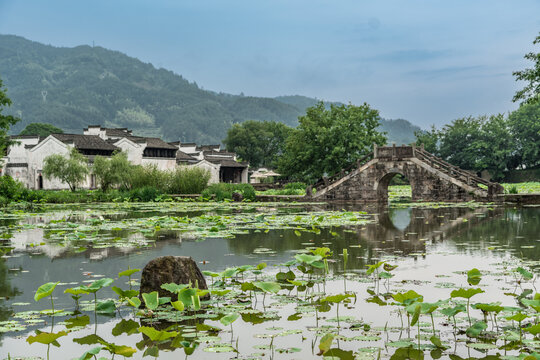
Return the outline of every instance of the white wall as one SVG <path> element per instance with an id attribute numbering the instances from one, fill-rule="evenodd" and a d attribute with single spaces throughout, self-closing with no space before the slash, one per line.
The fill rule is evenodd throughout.
<path id="1" fill-rule="evenodd" d="M 209 163 L 211 162 L 205 161 L 203 160 L 191 166 L 193 166 L 198 167 L 209 171 L 210 175 L 209 184 L 218 183 L 219 183 L 219 177 L 220 165 Z"/>
<path id="2" fill-rule="evenodd" d="M 155 158 L 143 157 L 142 160 L 141 165 L 156 165 L 159 170 L 174 170 L 176 167 L 176 159 L 168 158 Z"/>
<path id="3" fill-rule="evenodd" d="M 44 159 L 48 156 L 54 154 L 59 154 L 64 156 L 68 156 L 70 151 L 70 147 L 51 136 L 50 136 L 28 151 L 28 176 L 30 188 L 37 189 L 38 187 L 38 176 L 42 171 L 44 163 Z M 47 179 L 43 176 L 43 189 L 69 189 L 69 186 L 56 178 Z"/>
<path id="4" fill-rule="evenodd" d="M 133 142 L 127 139 L 121 139 L 113 144 L 127 154 L 127 158 L 130 163 L 134 165 L 139 165 L 143 164 L 142 155 L 144 150 L 144 146 Z"/>

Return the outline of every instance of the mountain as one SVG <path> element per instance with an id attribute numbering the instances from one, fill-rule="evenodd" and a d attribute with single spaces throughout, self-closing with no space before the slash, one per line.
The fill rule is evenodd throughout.
<path id="1" fill-rule="evenodd" d="M 387 143 L 390 144 L 394 143 L 397 145 L 408 145 L 416 140 L 414 133 L 421 130 L 421 128 L 417 126 L 412 124 L 408 121 L 403 119 L 382 119 L 379 129 L 387 133 Z"/>
<path id="2" fill-rule="evenodd" d="M 291 126 L 296 126 L 298 116 L 304 114 L 306 107 L 316 104 L 319 100 L 302 96 L 283 96 L 275 98 L 266 98 L 224 94 L 201 89 L 194 83 L 171 71 L 156 68 L 152 65 L 118 52 L 99 47 L 79 46 L 72 48 L 64 48 L 41 44 L 13 35 L 0 35 L 0 76 L 14 104 L 6 112 L 21 117 L 22 121 L 12 128 L 12 132 L 16 133 L 32 122 L 50 123 L 69 132 L 81 132 L 85 126 L 96 124 L 112 127 L 130 127 L 136 134 L 162 137 L 167 140 L 179 140 L 185 142 L 210 143 L 220 143 L 225 136 L 227 130 L 232 124 L 250 119 L 279 121 Z"/>

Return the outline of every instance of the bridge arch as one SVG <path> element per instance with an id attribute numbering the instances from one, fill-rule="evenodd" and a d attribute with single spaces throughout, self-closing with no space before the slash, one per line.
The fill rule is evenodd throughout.
<path id="1" fill-rule="evenodd" d="M 498 184 L 489 182 L 476 176 L 475 174 L 452 165 L 418 147 L 412 146 L 404 146 L 380 147 L 374 146 L 374 151 L 370 155 L 358 160 L 356 164 L 329 177 L 320 180 L 312 186 L 317 190 L 314 194 L 310 191 L 308 196 L 310 199 L 371 201 L 388 202 L 388 186 L 395 175 L 400 174 L 408 179 L 411 186 L 413 201 L 467 201 L 475 199 L 494 200 L 504 189 Z"/>
<path id="2" fill-rule="evenodd" d="M 386 202 L 388 201 L 388 188 L 392 179 L 396 176 L 400 175 L 405 178 L 408 179 L 411 187 L 411 194 L 414 194 L 415 189 L 415 185 L 413 179 L 404 171 L 398 168 L 389 168 L 384 175 L 374 182 L 374 190 L 376 191 L 377 197 L 379 201 Z"/>

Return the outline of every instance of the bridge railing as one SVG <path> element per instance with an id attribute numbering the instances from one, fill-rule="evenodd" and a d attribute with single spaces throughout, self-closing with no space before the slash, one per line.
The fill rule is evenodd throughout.
<path id="1" fill-rule="evenodd" d="M 460 168 L 445 161 L 431 154 L 420 147 L 416 147 L 414 150 L 415 156 L 416 157 L 428 163 L 433 167 L 438 169 L 451 176 L 457 178 L 462 181 L 469 185 L 476 186 L 482 189 L 481 185 L 488 187 L 494 183 L 492 183 L 479 177 L 474 173 Z"/>
<path id="2" fill-rule="evenodd" d="M 311 188 L 318 189 L 321 187 L 326 187 L 331 185 L 343 177 L 347 175 L 361 166 L 373 158 L 373 152 L 370 153 L 359 159 L 348 167 L 328 177 L 324 177 L 318 180 Z"/>

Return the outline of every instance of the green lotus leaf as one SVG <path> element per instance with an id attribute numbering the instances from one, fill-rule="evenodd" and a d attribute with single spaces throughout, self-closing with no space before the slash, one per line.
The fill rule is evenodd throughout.
<path id="1" fill-rule="evenodd" d="M 234 322 L 240 315 L 237 313 L 230 313 L 220 319 L 220 322 L 225 326 L 227 326 Z"/>
<path id="2" fill-rule="evenodd" d="M 178 332 L 172 331 L 163 331 L 165 330 L 159 331 L 157 330 L 152 327 L 141 326 L 140 328 L 139 326 L 139 332 L 142 333 L 150 338 L 150 340 L 155 341 L 163 341 L 170 338 L 176 337 L 178 334 Z"/>
<path id="3" fill-rule="evenodd" d="M 126 276 L 128 277 L 135 273 L 140 271 L 140 269 L 129 269 L 118 273 L 118 276 L 121 277 Z"/>
<path id="4" fill-rule="evenodd" d="M 258 288 L 265 292 L 272 293 L 277 293 L 281 288 L 281 287 L 278 283 L 274 282 L 255 282 L 254 285 Z"/>
<path id="5" fill-rule="evenodd" d="M 36 292 L 34 299 L 36 302 L 40 300 L 45 297 L 47 297 L 51 295 L 55 288 L 59 283 L 60 282 L 50 282 L 45 284 L 44 284 L 39 287 Z"/>
<path id="6" fill-rule="evenodd" d="M 144 302 L 147 308 L 151 310 L 156 310 L 159 305 L 159 295 L 157 291 L 154 291 L 150 293 L 143 293 L 142 296 Z"/>
<path id="7" fill-rule="evenodd" d="M 478 288 L 471 288 L 467 289 L 459 288 L 461 289 L 453 290 L 451 293 L 451 297 L 454 298 L 458 297 L 468 299 L 477 294 L 485 292 L 482 289 Z"/>
<path id="8" fill-rule="evenodd" d="M 36 342 L 47 345 L 52 344 L 56 346 L 59 346 L 56 340 L 61 337 L 67 335 L 67 332 L 63 331 L 61 331 L 57 333 L 53 333 L 36 331 L 36 335 L 34 336 L 30 336 L 25 340 L 30 344 L 32 344 Z"/>

